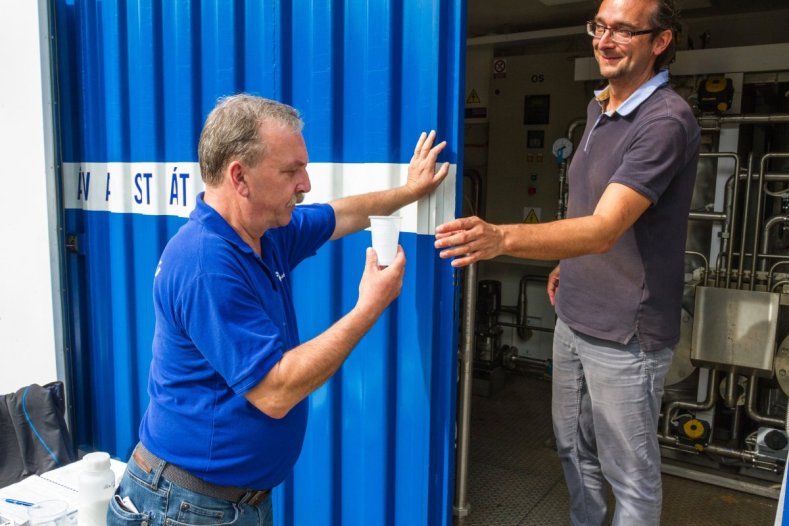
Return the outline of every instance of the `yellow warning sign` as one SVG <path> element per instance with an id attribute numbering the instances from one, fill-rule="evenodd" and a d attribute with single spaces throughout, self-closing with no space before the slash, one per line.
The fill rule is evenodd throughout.
<path id="1" fill-rule="evenodd" d="M 482 103 L 475 89 L 472 88 L 472 89 L 468 96 L 466 100 L 466 104 L 478 104 Z"/>
<path id="2" fill-rule="evenodd" d="M 538 215 L 536 209 L 532 208 L 530 209 L 529 209 L 523 221 L 525 223 L 535 224 L 540 223 L 540 220 Z"/>

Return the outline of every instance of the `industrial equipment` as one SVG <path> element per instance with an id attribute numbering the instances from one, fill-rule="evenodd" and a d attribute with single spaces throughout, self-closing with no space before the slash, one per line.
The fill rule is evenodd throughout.
<path id="1" fill-rule="evenodd" d="M 528 311 L 529 283 L 538 283 L 540 292 L 545 289 L 546 277 L 526 274 L 521 277 L 518 288 L 517 304 L 512 306 L 502 305 L 502 282 L 495 280 L 480 280 L 477 285 L 474 366 L 475 394 L 492 395 L 503 386 L 504 378 L 504 370 L 524 370 L 529 369 L 544 372 L 549 365 L 547 360 L 522 356 L 516 346 L 502 343 L 502 335 L 505 328 L 513 328 L 520 341 L 529 341 L 535 332 L 549 333 L 553 330 L 530 322 L 531 317 Z M 508 314 L 512 317 L 514 321 L 506 321 L 501 317 Z"/>
<path id="2" fill-rule="evenodd" d="M 667 383 L 658 435 L 671 473 L 775 498 L 787 460 L 787 399 L 789 378 L 789 286 L 789 245 L 785 242 L 789 205 L 789 144 L 788 83 L 743 81 L 740 114 L 725 114 L 731 106 L 731 80 L 701 79 L 696 101 L 704 137 L 689 227 L 686 263 L 686 286 L 682 312 L 684 339 L 680 344 Z M 719 474 L 711 479 L 707 474 L 711 468 Z M 687 327 L 693 327 L 689 340 Z"/>

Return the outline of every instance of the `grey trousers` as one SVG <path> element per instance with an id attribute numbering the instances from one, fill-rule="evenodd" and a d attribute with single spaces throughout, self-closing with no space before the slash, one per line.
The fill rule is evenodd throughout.
<path id="1" fill-rule="evenodd" d="M 659 526 L 662 501 L 662 488 L 659 445 L 656 433 L 665 377 L 670 367 L 673 351 L 669 348 L 643 353 L 634 338 L 626 346 L 576 333 L 559 319 L 554 333 L 552 406 L 553 422 L 558 450 L 570 496 L 572 525 L 596 526 L 605 524 L 608 511 L 606 481 L 611 485 L 616 503 L 613 521 L 614 526 Z"/>

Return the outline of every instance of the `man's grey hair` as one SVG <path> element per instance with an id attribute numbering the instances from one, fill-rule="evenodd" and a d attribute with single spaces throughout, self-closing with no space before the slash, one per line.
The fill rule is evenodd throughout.
<path id="1" fill-rule="evenodd" d="M 198 156 L 202 179 L 209 186 L 216 186 L 222 183 L 224 169 L 234 160 L 238 160 L 248 166 L 254 166 L 268 154 L 268 145 L 263 142 L 259 132 L 261 124 L 289 127 L 300 132 L 303 127 L 303 121 L 298 111 L 291 106 L 272 100 L 247 94 L 239 94 L 222 98 L 207 117 L 200 136 L 198 148 Z"/>

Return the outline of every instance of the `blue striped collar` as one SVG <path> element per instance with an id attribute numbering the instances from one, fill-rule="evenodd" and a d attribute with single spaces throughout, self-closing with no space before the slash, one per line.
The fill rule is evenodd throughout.
<path id="1" fill-rule="evenodd" d="M 633 111 L 642 103 L 656 90 L 669 82 L 669 73 L 667 69 L 663 69 L 643 84 L 622 103 L 616 110 L 609 112 L 603 112 L 610 117 L 615 112 L 623 116 L 627 115 Z M 595 91 L 595 98 L 603 107 L 603 102 L 607 100 L 610 96 L 609 92 L 610 84 L 603 89 Z"/>

